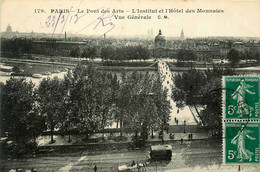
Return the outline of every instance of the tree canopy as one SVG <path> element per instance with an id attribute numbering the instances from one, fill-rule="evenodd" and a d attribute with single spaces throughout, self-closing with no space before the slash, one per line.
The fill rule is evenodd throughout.
<path id="1" fill-rule="evenodd" d="M 221 130 L 221 119 L 222 115 L 221 108 L 221 96 L 222 92 L 221 81 L 221 77 L 225 75 L 231 75 L 235 72 L 229 69 L 224 69 L 215 67 L 212 69 L 208 69 L 204 72 L 192 69 L 182 74 L 177 74 L 174 78 L 175 87 L 172 88 L 172 97 L 175 102 L 176 100 L 176 104 L 180 109 L 186 105 L 195 107 L 198 116 L 202 122 L 204 126 L 208 127 L 211 129 Z M 203 107 L 201 111 L 196 107 Z"/>
<path id="2" fill-rule="evenodd" d="M 4 131 L 9 133 L 9 137 L 18 143 L 25 143 L 32 138 L 35 138 L 44 128 L 44 123 L 42 123 L 42 118 L 36 113 L 35 106 L 35 102 L 34 85 L 32 82 L 28 82 L 23 78 L 15 78 L 11 77 L 9 81 L 8 79 L 5 84 L 1 84 L 1 92 L 2 96 L 1 105 L 1 113 L 2 117 L 1 122 L 1 126 Z"/>
<path id="3" fill-rule="evenodd" d="M 194 51 L 190 50 L 180 49 L 179 51 L 178 49 L 176 56 L 177 56 L 177 60 L 180 61 L 196 61 L 198 57 L 197 56 Z"/>
<path id="4" fill-rule="evenodd" d="M 85 66 L 83 65 L 77 65 L 74 69 L 67 72 L 63 80 L 56 77 L 52 78 L 43 78 L 37 88 L 31 82 L 27 82 L 24 78 L 20 79 L 11 78 L 4 85 L 2 82 L 1 90 L 3 93 L 3 100 L 1 112 L 3 115 L 1 122 L 3 130 L 12 134 L 12 139 L 19 141 L 20 137 L 27 138 L 34 138 L 39 134 L 43 132 L 49 131 L 51 136 L 51 143 L 55 142 L 53 136 L 55 131 L 69 135 L 69 141 L 71 141 L 70 135 L 72 131 L 86 134 L 86 141 L 90 133 L 99 132 L 104 132 L 104 128 L 114 123 L 120 123 L 121 133 L 126 128 L 134 131 L 136 135 L 140 134 L 145 141 L 150 131 L 159 131 L 168 123 L 170 112 L 170 104 L 167 98 L 167 92 L 162 90 L 161 82 L 159 76 L 150 74 L 149 72 L 134 72 L 115 74 L 98 70 L 96 66 L 92 65 Z"/>
<path id="5" fill-rule="evenodd" d="M 227 57 L 228 61 L 230 61 L 232 65 L 239 63 L 239 61 L 243 58 L 242 54 L 238 51 L 234 49 L 232 49 L 228 52 Z"/>

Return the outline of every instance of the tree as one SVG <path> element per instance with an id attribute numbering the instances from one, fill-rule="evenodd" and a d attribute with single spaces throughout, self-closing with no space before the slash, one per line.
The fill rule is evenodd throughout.
<path id="1" fill-rule="evenodd" d="M 233 49 L 232 49 L 228 52 L 227 57 L 228 61 L 230 61 L 232 65 L 234 65 L 238 63 L 239 63 L 239 62 L 241 58 L 240 54 L 237 50 Z"/>
<path id="2" fill-rule="evenodd" d="M 214 67 L 213 68 L 212 70 L 208 69 L 204 72 L 206 76 L 206 81 L 205 85 L 201 88 L 201 104 L 207 106 L 201 112 L 201 117 L 204 122 L 204 125 L 213 130 L 214 131 L 218 131 L 218 133 L 221 133 L 222 123 L 221 118 L 222 120 L 222 91 L 226 88 L 222 88 L 221 82 L 222 76 L 233 75 L 235 75 L 235 71 L 228 68 L 226 69 Z"/>
<path id="3" fill-rule="evenodd" d="M 41 81 L 37 90 L 37 98 L 38 98 L 37 102 L 39 106 L 39 111 L 41 115 L 45 118 L 47 125 L 48 128 L 50 129 L 51 139 L 50 143 L 54 143 L 53 134 L 53 132 L 56 126 L 60 121 L 61 112 L 60 110 L 65 107 L 63 107 L 63 103 L 62 102 L 66 93 L 66 91 L 63 86 L 62 81 L 60 80 L 56 77 L 52 78 L 54 79 L 46 78 L 45 78 Z"/>
<path id="4" fill-rule="evenodd" d="M 176 103 L 177 107 L 181 108 L 186 105 L 192 106 L 199 103 L 197 98 L 195 98 L 200 96 L 200 88 L 205 85 L 206 80 L 205 79 L 205 75 L 201 72 L 195 69 L 190 69 L 189 71 L 182 74 L 179 74 L 174 77 L 174 81 L 175 87 L 172 88 L 172 97 L 173 99 Z"/>
<path id="5" fill-rule="evenodd" d="M 197 56 L 194 52 L 195 51 L 190 50 L 180 49 L 179 51 L 178 49 L 176 56 L 177 56 L 177 60 L 180 61 L 196 61 L 198 57 Z"/>
<path id="6" fill-rule="evenodd" d="M 9 52 L 11 53 L 13 57 L 17 57 L 21 54 L 27 53 L 28 56 L 32 51 L 32 46 L 33 44 L 32 39 L 22 38 L 12 38 L 14 39 L 4 40 L 1 42 L 1 47 L 3 52 Z"/>
<path id="7" fill-rule="evenodd" d="M 72 104 L 71 109 L 72 116 L 76 116 L 75 121 L 77 129 L 86 134 L 86 141 L 88 138 L 89 133 L 101 130 L 102 126 L 100 124 L 102 120 L 104 125 L 104 119 L 102 115 L 103 111 L 105 98 L 103 96 L 106 88 L 102 87 L 101 86 L 103 80 L 102 75 L 93 65 L 85 66 L 79 65 L 75 67 L 75 68 L 70 75 L 67 75 L 70 86 L 70 91 L 69 100 Z"/>
<path id="8" fill-rule="evenodd" d="M 80 56 L 90 58 L 92 59 L 96 57 L 97 57 L 97 47 L 88 47 L 84 49 L 82 55 Z"/>
<path id="9" fill-rule="evenodd" d="M 139 139 L 138 138 L 138 133 L 141 133 L 142 139 L 144 142 L 147 138 L 148 132 L 152 130 L 153 135 L 153 131 L 162 130 L 163 126 L 167 124 L 169 120 L 170 108 L 170 104 L 167 98 L 167 92 L 162 90 L 162 89 L 159 77 L 155 78 L 147 72 L 145 75 L 140 72 L 134 72 L 129 75 L 122 75 L 122 81 L 120 85 L 120 101 L 119 101 L 121 128 L 122 126 L 131 128 L 135 133 L 135 140 Z"/>
<path id="10" fill-rule="evenodd" d="M 117 106 L 118 114 L 115 115 L 117 121 L 119 121 L 120 125 L 120 136 L 122 136 L 122 130 L 124 126 L 124 122 L 128 122 L 124 119 L 127 118 L 128 106 L 130 103 L 130 95 L 131 97 L 130 89 L 131 87 L 129 85 L 128 78 L 124 70 L 121 75 L 121 81 L 118 92 L 118 101 Z"/>
<path id="11" fill-rule="evenodd" d="M 136 47 L 137 51 L 137 58 L 140 59 L 145 60 L 149 59 L 149 55 L 150 57 L 148 49 L 144 47 L 140 46 L 138 46 Z"/>
<path id="12" fill-rule="evenodd" d="M 255 60 L 256 59 L 259 64 L 260 61 L 260 53 L 259 52 L 255 52 L 254 55 Z"/>
<path id="13" fill-rule="evenodd" d="M 96 95 L 97 103 L 98 101 L 97 107 L 99 110 L 101 115 L 101 125 L 103 133 L 103 140 L 104 138 L 104 129 L 108 124 L 109 121 L 111 121 L 113 112 L 111 111 L 113 108 L 114 102 L 112 102 L 112 75 L 108 73 L 108 74 L 101 72 L 97 72 L 98 76 L 95 76 L 99 78 L 97 81 L 97 87 L 99 94 Z"/>
<path id="14" fill-rule="evenodd" d="M 11 77 L 10 80 L 6 80 L 6 84 L 2 84 L 1 89 L 2 96 L 1 109 L 3 130 L 9 133 L 8 136 L 17 143 L 22 144 L 26 144 L 31 138 L 35 138 L 41 131 L 43 129 L 41 119 L 35 111 L 35 96 L 33 91 L 34 89 L 34 84 L 31 82 L 26 82 L 25 78 L 18 78 L 18 79 Z"/>
<path id="15" fill-rule="evenodd" d="M 126 46 L 124 47 L 119 47 L 115 48 L 109 47 L 103 47 L 101 51 L 101 57 L 102 59 L 119 60 L 131 60 L 140 59 L 145 60 L 149 58 L 150 56 L 148 49 L 144 47 L 140 46 Z"/>
<path id="16" fill-rule="evenodd" d="M 80 57 L 81 53 L 80 49 L 81 48 L 78 47 L 74 48 L 72 51 L 71 49 L 70 56 L 75 57 Z"/>
<path id="17" fill-rule="evenodd" d="M 194 106 L 199 117 L 204 127 L 208 127 L 209 129 L 221 131 L 221 119 L 222 115 L 221 106 L 221 95 L 222 91 L 221 80 L 222 76 L 235 74 L 233 70 L 214 67 L 212 70 L 208 69 L 204 72 L 198 71 L 194 69 L 189 70 L 189 71 L 182 74 L 183 75 L 179 74 L 174 77 L 174 81 L 175 87 L 172 88 L 173 91 L 172 96 L 173 100 L 176 101 L 176 105 L 180 108 L 187 105 L 190 106 Z M 200 111 L 196 108 L 198 106 L 205 107 Z"/>
<path id="18" fill-rule="evenodd" d="M 62 82 L 64 90 L 64 98 L 62 102 L 63 107 L 62 108 L 61 110 L 63 115 L 60 119 L 63 125 L 61 125 L 61 130 L 65 131 L 68 133 L 69 139 L 68 137 L 68 142 L 71 142 L 71 130 L 77 126 L 77 115 L 75 115 L 72 111 L 73 107 L 73 103 L 71 100 L 71 88 L 73 88 L 72 77 L 73 79 L 72 72 L 69 70 L 65 76 L 63 82 Z"/>
<path id="19" fill-rule="evenodd" d="M 109 46 L 107 47 L 103 47 L 101 50 L 101 58 L 105 60 L 112 59 L 116 58 L 113 56 L 115 56 L 115 52 L 113 48 Z"/>

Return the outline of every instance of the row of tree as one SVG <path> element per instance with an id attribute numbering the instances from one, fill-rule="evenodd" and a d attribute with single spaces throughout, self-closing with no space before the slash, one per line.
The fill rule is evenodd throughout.
<path id="1" fill-rule="evenodd" d="M 69 135 L 69 142 L 71 130 L 80 133 L 85 133 L 87 140 L 90 133 L 97 132 L 101 132 L 113 122 L 119 123 L 121 129 L 128 128 L 135 132 L 136 138 L 139 132 L 145 140 L 150 131 L 155 131 L 162 130 L 163 126 L 169 121 L 170 104 L 167 100 L 167 92 L 162 90 L 160 80 L 158 76 L 154 76 L 148 73 L 134 72 L 130 74 L 122 73 L 120 81 L 115 73 L 115 75 L 97 70 L 94 65 L 89 66 L 77 66 L 73 71 L 69 71 L 63 79 L 53 78 L 44 78 L 36 88 L 32 82 L 28 82 L 23 78 L 12 78 L 6 82 L 6 84 L 1 83 L 2 102 L 1 105 L 1 125 L 2 133 L 8 133 L 8 137 L 17 143 L 26 143 L 29 139 L 35 138 L 45 130 L 49 130 L 51 135 L 51 143 L 54 143 L 53 134 L 55 129 L 63 131 Z"/>
<path id="2" fill-rule="evenodd" d="M 103 47 L 101 51 L 101 58 L 105 60 L 109 59 L 110 60 L 135 60 L 139 59 L 141 60 L 145 60 L 150 58 L 150 54 L 147 48 L 146 48 L 142 46 L 126 46 L 124 47 L 116 47 L 118 48 L 112 47 Z"/>
<path id="3" fill-rule="evenodd" d="M 175 56 L 172 57 L 177 58 L 178 61 L 195 61 L 199 58 L 198 57 L 194 51 L 193 50 L 189 50 L 181 49 L 177 51 L 175 55 Z"/>
<path id="4" fill-rule="evenodd" d="M 30 54 L 32 51 L 33 45 L 33 41 L 31 39 L 21 38 L 16 38 L 12 39 L 2 39 L 1 42 L 1 51 L 4 52 L 11 54 L 11 56 L 15 57 L 19 57 L 20 54 Z"/>
<path id="5" fill-rule="evenodd" d="M 236 72 L 230 69 L 226 69 L 214 67 L 212 70 L 208 69 L 204 71 L 199 71 L 195 69 L 191 69 L 183 74 L 178 74 L 174 77 L 174 81 L 175 87 L 173 86 L 172 97 L 175 102 L 177 107 L 182 108 L 187 105 L 188 106 L 192 106 L 196 111 L 199 118 L 202 123 L 202 125 L 212 130 L 218 131 L 220 133 L 222 125 L 221 121 L 222 117 L 221 103 L 222 101 L 221 94 L 222 96 L 222 87 L 221 83 L 222 76 L 230 75 L 234 75 Z"/>
<path id="6" fill-rule="evenodd" d="M 260 53 L 256 51 L 249 51 L 241 52 L 235 49 L 232 49 L 228 52 L 227 57 L 227 58 L 231 64 L 235 65 L 236 64 L 240 62 L 240 60 L 248 60 L 250 61 L 254 59 L 254 60 L 258 60 L 259 62 L 260 58 Z"/>
<path id="7" fill-rule="evenodd" d="M 89 46 L 84 48 L 82 54 L 79 47 L 77 47 L 71 50 L 70 55 L 70 56 L 75 57 L 82 57 L 89 58 L 94 59 L 92 58 L 100 57 L 104 60 L 135 60 L 140 59 L 144 60 L 149 59 L 150 55 L 150 54 L 147 48 L 140 46 L 135 46 L 115 47 L 110 46 L 104 47 L 100 48 L 102 49 L 92 46 Z"/>

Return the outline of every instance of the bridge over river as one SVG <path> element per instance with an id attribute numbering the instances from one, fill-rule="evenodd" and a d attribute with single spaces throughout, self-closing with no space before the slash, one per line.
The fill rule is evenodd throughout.
<path id="1" fill-rule="evenodd" d="M 184 124 L 184 120 L 186 123 L 186 125 L 194 125 L 198 124 L 199 120 L 199 119 L 196 114 L 195 111 L 194 107 L 186 106 L 182 109 L 177 108 L 176 105 L 171 96 L 172 94 L 172 88 L 175 87 L 173 80 L 173 75 L 169 67 L 166 62 L 167 61 L 159 60 L 158 61 L 158 72 L 160 76 L 162 83 L 162 85 L 163 89 L 167 89 L 168 90 L 167 94 L 168 94 L 167 98 L 170 102 L 171 108 L 170 120 L 169 124 L 171 125 L 175 125 L 179 124 L 180 125 Z M 178 121 L 177 123 L 175 119 L 179 120 Z"/>

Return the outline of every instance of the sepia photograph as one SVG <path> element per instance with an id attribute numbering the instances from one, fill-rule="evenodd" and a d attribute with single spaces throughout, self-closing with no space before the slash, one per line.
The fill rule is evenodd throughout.
<path id="1" fill-rule="evenodd" d="M 0 172 L 191 172 L 195 171 L 202 172 L 260 172 L 259 152 L 260 118 L 259 108 L 260 76 L 260 0 L 254 0 L 94 0 L 1 0 L 0 37 Z"/>

